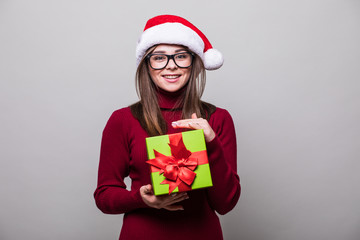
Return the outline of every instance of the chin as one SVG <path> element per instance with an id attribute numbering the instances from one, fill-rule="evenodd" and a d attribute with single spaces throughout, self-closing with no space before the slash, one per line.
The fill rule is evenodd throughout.
<path id="1" fill-rule="evenodd" d="M 168 92 L 176 92 L 181 89 L 179 88 L 164 88 L 162 89 Z"/>
<path id="2" fill-rule="evenodd" d="M 181 89 L 183 86 L 176 85 L 172 85 L 168 86 L 170 85 L 166 85 L 161 87 L 164 91 L 171 92 L 175 92 Z"/>

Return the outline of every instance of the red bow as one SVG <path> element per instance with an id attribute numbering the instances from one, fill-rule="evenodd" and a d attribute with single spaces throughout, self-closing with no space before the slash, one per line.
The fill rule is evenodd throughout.
<path id="1" fill-rule="evenodd" d="M 153 166 L 160 169 L 159 174 L 163 174 L 166 179 L 160 183 L 163 184 L 169 184 L 169 195 L 177 186 L 179 189 L 179 191 L 186 191 L 191 190 L 191 186 L 197 173 L 193 172 L 196 168 L 198 164 L 198 159 L 190 156 L 193 154 L 187 149 L 183 142 L 181 135 L 180 134 L 180 138 L 170 138 L 170 142 L 169 144 L 171 151 L 172 156 L 166 156 L 154 150 L 155 159 L 150 160 L 146 161 Z"/>

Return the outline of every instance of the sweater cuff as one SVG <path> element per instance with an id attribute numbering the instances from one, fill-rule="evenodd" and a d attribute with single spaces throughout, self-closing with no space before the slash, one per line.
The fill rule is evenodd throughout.
<path id="1" fill-rule="evenodd" d="M 139 209 L 140 208 L 149 208 L 149 207 L 143 200 L 140 193 L 140 188 L 137 190 L 132 192 L 132 197 L 136 203 Z"/>
<path id="2" fill-rule="evenodd" d="M 211 141 L 206 143 L 206 147 L 207 147 L 208 154 L 210 154 L 216 151 L 221 147 L 221 143 L 218 136 L 214 136 L 216 137 Z"/>
<path id="3" fill-rule="evenodd" d="M 211 165 L 215 163 L 214 161 L 218 159 L 218 155 L 219 157 L 221 155 L 223 150 L 222 149 L 222 145 L 220 141 L 219 137 L 216 136 L 211 142 L 206 143 L 207 151 L 209 159 L 209 162 Z"/>

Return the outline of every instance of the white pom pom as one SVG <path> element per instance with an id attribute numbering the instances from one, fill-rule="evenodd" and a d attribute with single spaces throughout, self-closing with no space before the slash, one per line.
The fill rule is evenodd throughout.
<path id="1" fill-rule="evenodd" d="M 215 70 L 220 68 L 223 64 L 224 60 L 222 55 L 221 52 L 215 49 L 208 49 L 204 54 L 203 58 L 205 69 L 210 70 Z"/>

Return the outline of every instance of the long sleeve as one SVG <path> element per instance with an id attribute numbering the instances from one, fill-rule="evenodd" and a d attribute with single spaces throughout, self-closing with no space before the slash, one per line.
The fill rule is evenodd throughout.
<path id="1" fill-rule="evenodd" d="M 124 120 L 127 116 L 123 116 L 121 109 L 113 113 L 107 123 L 103 132 L 101 146 L 99 167 L 98 174 L 98 183 L 97 188 L 94 194 L 96 204 L 102 212 L 110 214 L 116 214 L 128 212 L 138 208 L 148 207 L 143 201 L 140 195 L 139 189 L 128 191 L 124 182 L 124 178 L 129 175 L 129 164 L 130 158 L 129 149 L 129 145 L 127 141 L 127 127 Z"/>
<path id="2" fill-rule="evenodd" d="M 209 159 L 213 182 L 213 186 L 207 190 L 208 194 L 209 202 L 213 209 L 217 211 L 220 214 L 225 214 L 234 208 L 240 196 L 241 189 L 239 177 L 237 173 L 237 151 L 235 130 L 233 121 L 230 115 L 226 110 L 218 108 L 212 116 L 210 120 L 210 124 L 217 135 L 211 142 L 207 143 Z"/>

